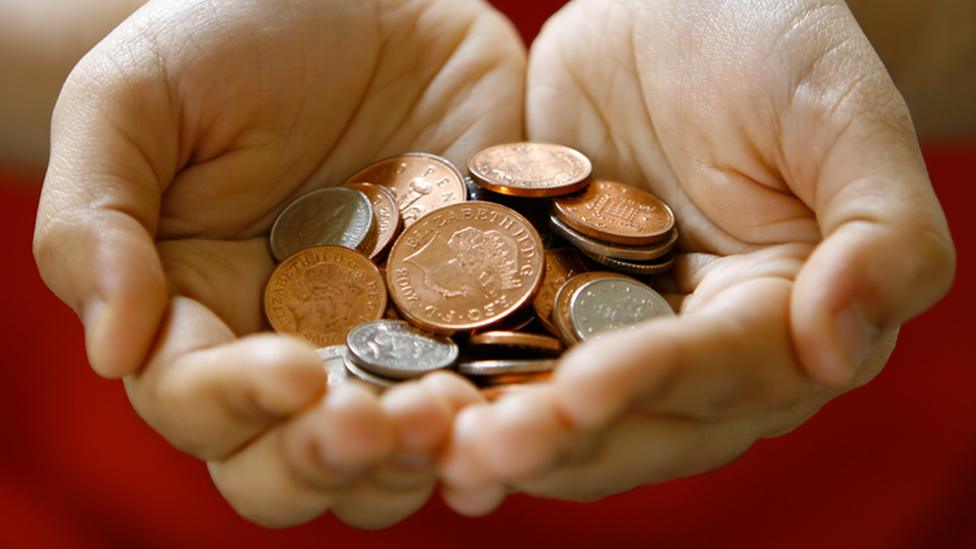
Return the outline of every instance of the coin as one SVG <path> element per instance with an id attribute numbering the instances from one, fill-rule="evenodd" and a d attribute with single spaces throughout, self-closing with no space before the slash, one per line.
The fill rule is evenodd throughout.
<path id="1" fill-rule="evenodd" d="M 346 187 L 362 192 L 371 202 L 375 218 L 375 237 L 370 248 L 364 248 L 363 252 L 374 261 L 382 258 L 402 228 L 402 219 L 394 197 L 388 189 L 369 183 L 349 183 Z"/>
<path id="2" fill-rule="evenodd" d="M 265 290 L 264 301 L 265 313 L 272 327 L 279 332 L 299 335 L 318 347 L 344 344 L 347 333 L 361 323 L 383 318 L 387 302 L 387 290 L 377 267 L 360 253 L 342 247 L 328 246 L 304 249 L 283 261 L 272 274 Z"/>
<path id="3" fill-rule="evenodd" d="M 362 248 L 373 227 L 373 208 L 368 198 L 361 192 L 347 188 L 336 187 L 317 190 L 300 197 L 288 205 L 278 216 L 272 228 L 270 240 L 272 253 L 277 260 L 281 261 L 303 249 L 318 246 L 335 245 L 357 250 Z"/>
<path id="4" fill-rule="evenodd" d="M 530 197 L 554 197 L 576 192 L 589 185 L 593 165 L 586 156 L 572 148 L 561 145 L 544 143 L 512 143 L 493 146 L 478 152 L 470 158 L 468 166 L 473 179 L 486 188 L 499 194 Z"/>
<path id="5" fill-rule="evenodd" d="M 666 255 L 672 251 L 679 237 L 677 230 L 673 230 L 669 239 L 653 246 L 631 246 L 605 243 L 589 237 L 575 231 L 555 216 L 551 216 L 549 220 L 551 227 L 555 233 L 571 244 L 584 251 L 596 255 L 623 260 L 642 261 L 652 261 Z"/>
<path id="6" fill-rule="evenodd" d="M 516 348 L 541 354 L 558 355 L 563 351 L 563 345 L 561 341 L 551 337 L 541 335 L 504 331 L 494 331 L 473 335 L 468 341 L 468 345 L 474 347 L 493 347 Z"/>
<path id="7" fill-rule="evenodd" d="M 541 283 L 544 269 L 544 258 L 540 236 L 524 217 L 506 207 L 486 202 L 468 202 L 445 207 L 426 216 L 405 230 L 389 254 L 387 280 L 394 301 L 403 316 L 424 330 L 444 335 L 490 326 L 516 311 L 533 298 Z"/>
<path id="8" fill-rule="evenodd" d="M 347 337 L 347 345 L 349 352 L 349 360 L 373 374 L 392 379 L 410 379 L 420 377 L 430 372 L 451 367 L 458 358 L 459 352 L 458 345 L 448 338 L 427 334 L 403 321 L 381 320 L 364 324 L 352 330 Z"/>
<path id="9" fill-rule="evenodd" d="M 495 402 L 506 396 L 514 394 L 522 394 L 530 392 L 537 389 L 542 384 L 538 383 L 527 383 L 523 384 L 517 384 L 490 386 L 480 389 L 480 392 L 487 402 Z"/>
<path id="10" fill-rule="evenodd" d="M 344 365 L 347 370 L 354 378 L 382 391 L 388 388 L 395 386 L 398 382 L 397 380 L 386 379 L 380 376 L 375 375 L 361 368 L 347 358 L 344 360 Z"/>
<path id="11" fill-rule="evenodd" d="M 677 257 L 673 253 L 658 259 L 652 262 L 631 262 L 598 255 L 583 251 L 586 256 L 599 264 L 621 272 L 641 276 L 650 276 L 664 273 L 671 270 Z"/>
<path id="12" fill-rule="evenodd" d="M 345 383 L 348 381 L 348 372 L 344 364 L 346 353 L 346 347 L 343 345 L 337 345 L 316 350 L 322 361 L 327 373 L 327 387 L 332 388 Z"/>
<path id="13" fill-rule="evenodd" d="M 524 386 L 531 384 L 540 384 L 551 380 L 553 376 L 553 370 L 540 373 L 524 374 L 508 374 L 485 376 L 480 377 L 476 376 L 472 378 L 480 387 Z"/>
<path id="14" fill-rule="evenodd" d="M 626 184 L 609 181 L 594 181 L 584 192 L 554 200 L 553 205 L 556 216 L 571 228 L 585 235 L 602 241 L 628 245 L 640 246 L 654 244 L 669 237 L 675 225 L 674 215 L 666 204 L 651 193 Z"/>
<path id="15" fill-rule="evenodd" d="M 571 322 L 576 336 L 580 341 L 586 341 L 604 333 L 637 325 L 653 318 L 675 315 L 665 298 L 645 284 L 633 280 L 619 279 L 604 279 L 589 282 L 574 292 L 570 309 Z"/>
<path id="16" fill-rule="evenodd" d="M 556 293 L 551 318 L 553 325 L 557 328 L 558 335 L 568 347 L 581 342 L 573 329 L 570 314 L 570 309 L 573 295 L 579 288 L 592 281 L 611 278 L 634 280 L 627 276 L 612 272 L 595 271 L 585 273 L 572 277 L 563 284 Z"/>
<path id="17" fill-rule="evenodd" d="M 542 285 L 533 303 L 533 307 L 540 322 L 546 330 L 555 335 L 559 335 L 558 330 L 552 322 L 551 317 L 556 292 L 568 279 L 589 270 L 584 263 L 578 251 L 572 248 L 561 248 L 545 250 L 545 271 Z"/>
<path id="18" fill-rule="evenodd" d="M 397 204 L 405 227 L 409 227 L 424 215 L 445 206 L 463 202 L 467 199 L 467 195 L 464 177 L 451 162 L 441 157 L 427 153 L 410 153 L 382 160 L 365 168 L 348 179 L 347 183 L 368 182 L 391 189 L 396 195 Z"/>
<path id="19" fill-rule="evenodd" d="M 531 374 L 543 374 L 552 372 L 559 361 L 548 359 L 534 359 L 532 360 L 485 360 L 462 362 L 458 364 L 458 372 L 464 375 L 477 376 L 520 375 Z"/>

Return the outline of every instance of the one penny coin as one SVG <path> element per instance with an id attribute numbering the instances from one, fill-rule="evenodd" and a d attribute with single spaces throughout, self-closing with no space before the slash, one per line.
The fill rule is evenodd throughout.
<path id="1" fill-rule="evenodd" d="M 468 341 L 468 346 L 472 348 L 503 349 L 517 349 L 521 351 L 527 351 L 533 354 L 542 355 L 558 356 L 563 350 L 563 345 L 560 340 L 547 336 L 534 334 L 504 331 L 493 331 L 472 335 Z"/>
<path id="2" fill-rule="evenodd" d="M 671 253 L 674 249 L 679 237 L 678 230 L 673 230 L 670 237 L 657 244 L 646 246 L 630 246 L 619 244 L 606 243 L 581 234 L 571 228 L 555 216 L 551 216 L 549 220 L 551 229 L 562 238 L 577 248 L 590 254 L 627 261 L 644 262 L 656 260 Z"/>
<path id="3" fill-rule="evenodd" d="M 375 261 L 382 258 L 402 229 L 402 219 L 394 196 L 387 188 L 369 183 L 352 183 L 345 185 L 349 188 L 362 192 L 371 202 L 376 223 L 375 237 L 370 248 L 362 251 L 371 259 Z"/>
<path id="4" fill-rule="evenodd" d="M 541 283 L 544 269 L 544 258 L 541 238 L 529 222 L 517 212 L 503 206 L 486 202 L 467 202 L 445 207 L 426 216 L 405 230 L 390 252 L 387 267 L 387 280 L 391 295 L 402 315 L 424 330 L 443 335 L 483 328 L 509 316 L 533 298 Z"/>
<path id="5" fill-rule="evenodd" d="M 675 225 L 675 218 L 670 208 L 661 200 L 647 191 L 621 183 L 609 181 L 594 181 L 584 192 L 556 199 L 553 204 L 556 216 L 571 228 L 587 236 L 607 242 L 636 246 L 653 244 L 670 237 Z"/>
<path id="6" fill-rule="evenodd" d="M 410 226 L 423 216 L 437 209 L 453 204 L 464 202 L 468 198 L 464 177 L 451 162 L 439 156 L 427 153 L 409 153 L 404 155 L 382 160 L 365 168 L 348 179 L 348 183 L 368 182 L 388 188 L 395 193 L 398 207 L 405 227 Z"/>
<path id="7" fill-rule="evenodd" d="M 607 279 L 621 279 L 634 280 L 628 276 L 612 272 L 595 271 L 581 274 L 571 278 L 564 283 L 556 293 L 551 319 L 557 330 L 559 336 L 567 346 L 572 346 L 580 343 L 581 341 L 576 334 L 572 324 L 571 315 L 571 309 L 572 299 L 576 291 L 581 287 L 593 281 Z"/>
<path id="8" fill-rule="evenodd" d="M 374 226 L 374 213 L 369 199 L 361 192 L 348 188 L 335 187 L 317 190 L 300 197 L 287 206 L 278 216 L 271 230 L 270 244 L 274 257 L 280 262 L 302 249 L 319 246 L 340 246 L 355 250 L 362 250 Z"/>
<path id="9" fill-rule="evenodd" d="M 360 324 L 382 318 L 386 310 L 387 293 L 384 281 L 377 267 L 362 254 L 345 248 L 330 246 L 305 249 L 283 261 L 272 274 L 265 290 L 264 301 L 265 313 L 272 327 L 279 332 L 299 335 L 317 347 L 345 344 L 347 333 Z"/>
<path id="10" fill-rule="evenodd" d="M 583 251 L 584 255 L 599 264 L 621 272 L 639 276 L 651 276 L 665 273 L 672 269 L 676 260 L 676 255 L 672 253 L 651 262 L 635 262 L 617 259 L 610 257 L 602 256 Z"/>
<path id="11" fill-rule="evenodd" d="M 544 143 L 513 143 L 493 146 L 478 152 L 470 158 L 468 167 L 473 179 L 486 188 L 500 194 L 529 197 L 546 197 L 561 196 L 579 191 L 589 184 L 593 166 L 586 156 L 572 148 L 561 145 Z"/>
<path id="12" fill-rule="evenodd" d="M 675 315 L 665 298 L 648 286 L 634 280 L 618 279 L 604 279 L 589 282 L 578 289 L 572 296 L 570 310 L 571 321 L 576 337 L 583 342 L 605 333 L 635 326 L 653 318 Z"/>
<path id="13" fill-rule="evenodd" d="M 547 331 L 558 336 L 559 332 L 551 320 L 551 315 L 556 293 L 567 280 L 589 270 L 578 251 L 573 248 L 546 249 L 545 254 L 546 261 L 543 282 L 539 292 L 533 302 L 533 307 L 540 322 Z"/>

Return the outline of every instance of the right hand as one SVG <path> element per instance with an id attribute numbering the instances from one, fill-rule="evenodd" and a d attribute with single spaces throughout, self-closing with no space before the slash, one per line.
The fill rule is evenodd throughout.
<path id="1" fill-rule="evenodd" d="M 265 329 L 260 300 L 264 284 L 275 265 L 267 244 L 270 225 L 284 204 L 307 191 L 337 183 L 371 160 L 411 150 L 437 151 L 457 162 L 486 144 L 521 139 L 524 53 L 511 26 L 480 0 L 334 0 L 169 2 L 157 0 L 146 5 L 84 58 L 69 78 L 54 114 L 51 158 L 38 215 L 34 252 L 44 282 L 84 320 L 89 360 L 99 375 L 124 379 L 131 402 L 140 415 L 175 446 L 207 461 L 217 488 L 242 515 L 263 525 L 284 526 L 305 522 L 329 510 L 353 525 L 378 528 L 398 521 L 423 504 L 435 484 L 434 459 L 459 408 L 480 398 L 470 385 L 445 374 L 400 387 L 380 399 L 355 384 L 324 396 L 325 373 L 311 346 L 284 336 L 253 335 Z"/>

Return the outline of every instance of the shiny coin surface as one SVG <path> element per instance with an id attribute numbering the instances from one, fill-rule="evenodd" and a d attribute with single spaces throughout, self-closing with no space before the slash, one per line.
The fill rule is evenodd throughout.
<path id="1" fill-rule="evenodd" d="M 355 250 L 362 249 L 374 227 L 374 213 L 369 199 L 361 192 L 348 188 L 337 187 L 317 190 L 300 197 L 287 206 L 279 215 L 272 228 L 270 240 L 272 253 L 277 260 L 281 261 L 303 249 L 319 246 L 340 246 Z"/>
<path id="2" fill-rule="evenodd" d="M 451 367 L 457 360 L 459 353 L 458 346 L 450 339 L 425 333 L 403 321 L 381 320 L 361 325 L 350 332 L 347 338 L 347 345 L 349 352 L 349 360 L 373 374 L 392 379 L 410 379 L 420 377 L 430 372 Z"/>
<path id="3" fill-rule="evenodd" d="M 369 199 L 373 208 L 376 228 L 374 237 L 369 248 L 364 248 L 363 253 L 375 261 L 382 258 L 402 229 L 402 219 L 394 196 L 387 188 L 369 183 L 349 183 L 347 187 L 361 192 Z"/>
<path id="4" fill-rule="evenodd" d="M 395 386 L 398 382 L 397 380 L 387 379 L 373 374 L 365 370 L 358 366 L 353 362 L 349 360 L 348 355 L 343 364 L 351 376 L 351 377 L 377 389 L 382 390 Z"/>
<path id="5" fill-rule="evenodd" d="M 654 318 L 675 315 L 665 298 L 648 286 L 634 280 L 618 279 L 604 279 L 592 281 L 579 288 L 573 295 L 570 310 L 571 322 L 577 338 L 581 341 L 587 341 L 601 334 L 634 326 Z"/>
<path id="6" fill-rule="evenodd" d="M 507 195 L 531 197 L 548 197 L 559 196 L 579 191 L 588 185 L 592 171 L 592 164 L 586 156 L 570 147 L 545 143 L 514 143 L 494 146 L 478 152 L 470 158 L 468 167 L 473 179 L 481 185 L 494 192 Z"/>
<path id="7" fill-rule="evenodd" d="M 572 324 L 571 315 L 572 298 L 579 288 L 593 281 L 613 278 L 634 280 L 628 276 L 612 272 L 593 271 L 581 274 L 573 277 L 568 280 L 560 287 L 555 296 L 551 319 L 557 330 L 559 336 L 568 347 L 580 343 L 580 340 L 576 334 Z"/>
<path id="8" fill-rule="evenodd" d="M 522 349 L 541 354 L 558 355 L 563 351 L 563 345 L 560 340 L 542 335 L 504 331 L 493 331 L 472 335 L 468 341 L 468 345 L 472 347 L 498 347 Z"/>
<path id="9" fill-rule="evenodd" d="M 673 253 L 662 257 L 652 262 L 635 262 L 622 260 L 598 255 L 583 251 L 584 255 L 601 265 L 611 268 L 617 271 L 640 276 L 650 276 L 664 273 L 669 271 L 673 268 L 676 257 Z"/>
<path id="10" fill-rule="evenodd" d="M 442 207 L 463 202 L 467 199 L 466 185 L 463 176 L 451 162 L 441 157 L 427 153 L 409 153 L 404 155 L 382 160 L 367 167 L 348 179 L 347 183 L 368 182 L 388 188 L 395 193 L 398 206 L 405 227 L 409 226 L 425 215 Z"/>
<path id="11" fill-rule="evenodd" d="M 670 238 L 658 244 L 650 246 L 630 246 L 619 244 L 604 243 L 575 231 L 555 216 L 550 216 L 550 226 L 556 234 L 578 248 L 592 254 L 621 260 L 642 261 L 652 261 L 660 258 L 670 253 L 674 248 L 679 237 L 677 230 L 673 230 Z"/>
<path id="12" fill-rule="evenodd" d="M 557 366 L 558 361 L 547 359 L 541 360 L 490 360 L 462 362 L 458 364 L 458 372 L 464 375 L 475 376 L 525 375 L 530 374 L 543 374 L 552 372 Z"/>
<path id="13" fill-rule="evenodd" d="M 609 181 L 595 181 L 581 193 L 556 199 L 553 203 L 555 215 L 568 226 L 585 235 L 602 241 L 620 244 L 639 246 L 654 244 L 670 237 L 675 225 L 675 218 L 670 208 L 662 201 L 647 191 L 621 183 Z"/>
<path id="14" fill-rule="evenodd" d="M 282 262 L 273 273 L 265 289 L 264 301 L 265 313 L 272 327 L 279 332 L 299 335 L 317 347 L 345 344 L 347 333 L 360 324 L 382 318 L 386 310 L 387 300 L 386 286 L 377 267 L 362 254 L 345 248 L 330 246 L 305 249 Z"/>
<path id="15" fill-rule="evenodd" d="M 589 270 L 577 250 L 572 247 L 545 250 L 545 271 L 542 285 L 533 302 L 533 307 L 540 322 L 546 330 L 555 335 L 559 335 L 558 330 L 551 320 L 551 315 L 557 290 L 570 278 Z"/>
<path id="16" fill-rule="evenodd" d="M 346 348 L 343 344 L 320 349 L 316 352 L 322 360 L 327 374 L 327 386 L 331 388 L 346 383 L 348 380 L 349 375 L 344 363 L 346 354 Z"/>
<path id="17" fill-rule="evenodd" d="M 490 326 L 512 314 L 533 298 L 542 280 L 544 261 L 541 238 L 526 219 L 509 208 L 488 202 L 468 202 L 445 207 L 426 216 L 405 230 L 392 249 L 388 260 L 387 281 L 392 297 L 403 316 L 424 330 L 444 335 Z"/>

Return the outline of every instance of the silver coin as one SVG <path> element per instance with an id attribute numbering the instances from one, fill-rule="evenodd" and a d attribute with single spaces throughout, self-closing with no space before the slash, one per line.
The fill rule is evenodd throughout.
<path id="1" fill-rule="evenodd" d="M 352 377 L 369 385 L 382 390 L 395 386 L 398 382 L 395 380 L 387 379 L 373 374 L 364 370 L 351 361 L 347 356 L 344 361 L 344 366 Z"/>
<path id="2" fill-rule="evenodd" d="M 543 360 L 490 360 L 463 362 L 458 365 L 458 372 L 464 375 L 473 376 L 492 376 L 507 375 L 540 374 L 551 372 L 556 368 L 558 360 L 545 359 Z"/>
<path id="3" fill-rule="evenodd" d="M 278 262 L 306 248 L 329 245 L 340 246 L 355 250 L 361 249 L 374 227 L 374 214 L 371 202 L 362 192 L 344 187 L 337 187 L 317 190 L 300 197 L 287 206 L 276 219 L 271 231 L 271 250 Z"/>
<path id="4" fill-rule="evenodd" d="M 555 216 L 550 216 L 549 223 L 555 233 L 574 246 L 588 253 L 620 260 L 641 261 L 653 261 L 670 253 L 674 248 L 679 236 L 677 230 L 672 231 L 671 237 L 666 241 L 653 247 L 629 246 L 602 242 L 577 232 Z"/>
<path id="5" fill-rule="evenodd" d="M 621 260 L 592 253 L 586 250 L 580 249 L 583 254 L 597 263 L 618 272 L 641 276 L 651 276 L 665 273 L 669 271 L 673 268 L 676 256 L 672 253 L 656 260 L 652 262 L 636 262 Z"/>
<path id="6" fill-rule="evenodd" d="M 394 379 L 411 379 L 420 377 L 429 372 L 451 367 L 457 360 L 459 353 L 458 345 L 448 338 L 431 335 L 403 321 L 391 320 L 381 320 L 361 325 L 350 332 L 347 337 L 347 344 L 350 354 L 349 359 L 360 367 L 376 375 Z"/>
<path id="7" fill-rule="evenodd" d="M 317 353 L 322 360 L 327 373 L 327 386 L 331 388 L 348 382 L 348 372 L 345 366 L 346 347 L 341 345 L 323 348 L 317 350 Z"/>
<path id="8" fill-rule="evenodd" d="M 590 340 L 601 334 L 637 325 L 653 318 L 675 315 L 665 298 L 651 288 L 636 281 L 619 278 L 609 278 L 592 281 L 582 286 L 573 295 L 570 307 L 570 317 L 573 329 L 577 337 L 582 341 Z"/>

